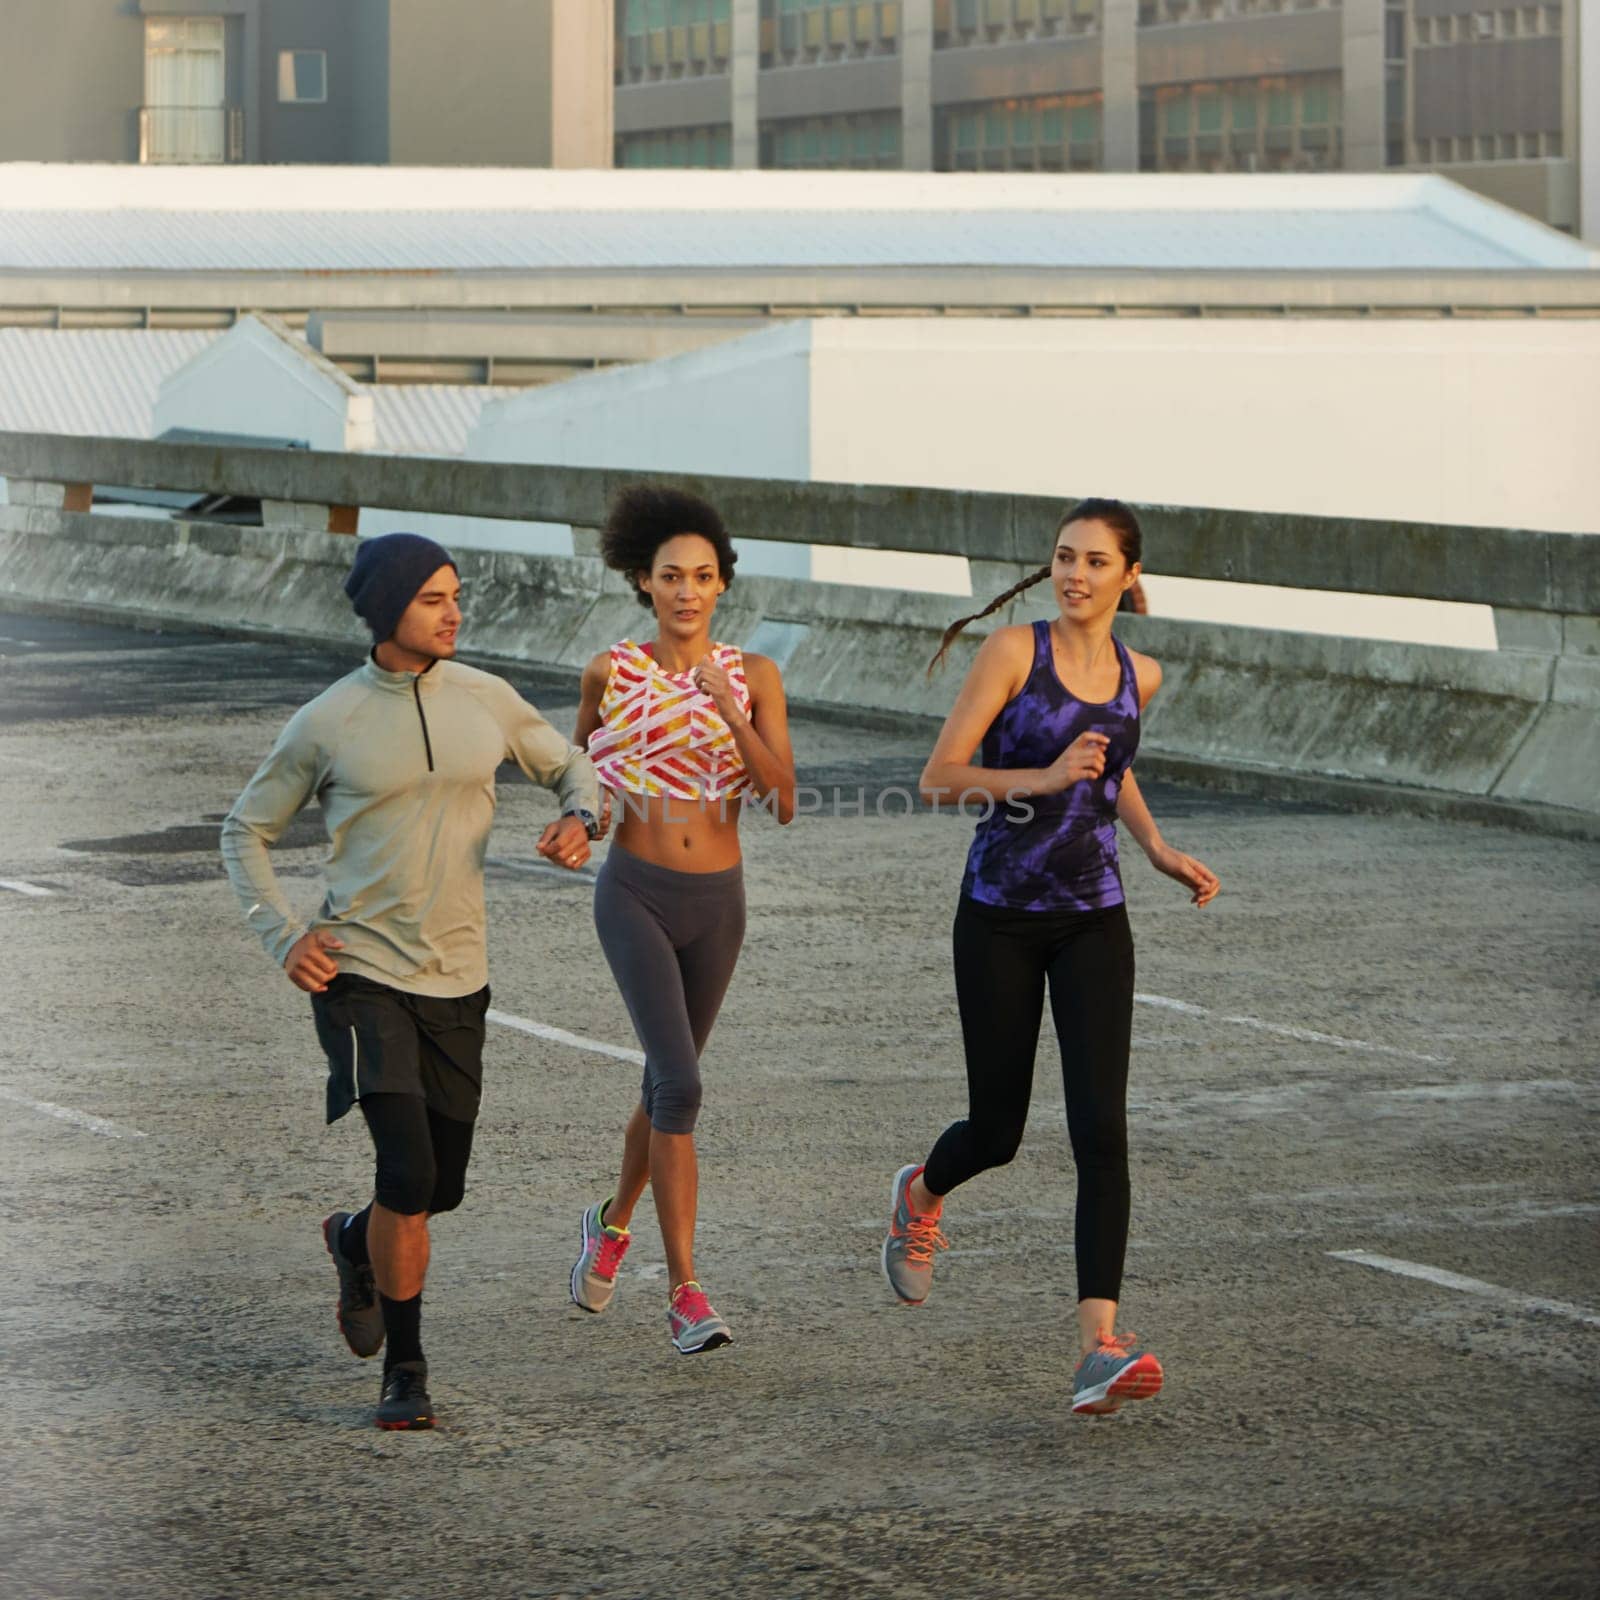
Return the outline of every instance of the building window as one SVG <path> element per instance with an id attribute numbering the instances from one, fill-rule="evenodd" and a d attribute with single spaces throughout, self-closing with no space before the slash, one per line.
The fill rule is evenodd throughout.
<path id="1" fill-rule="evenodd" d="M 933 0 L 934 45 L 936 49 L 967 48 L 1093 33 L 1099 31 L 1102 0 Z"/>
<path id="2" fill-rule="evenodd" d="M 902 162 L 899 112 L 782 120 L 763 124 L 760 131 L 760 166 L 773 169 L 900 169 Z"/>
<path id="3" fill-rule="evenodd" d="M 1337 169 L 1342 163 L 1342 118 L 1339 74 L 1317 74 L 1291 78 L 1266 78 L 1148 89 L 1141 93 L 1140 138 L 1142 171 L 1312 171 Z"/>
<path id="4" fill-rule="evenodd" d="M 225 29 L 222 17 L 151 16 L 145 19 L 145 97 L 140 113 L 140 158 L 142 162 L 211 164 L 243 159 L 240 109 L 226 104 Z"/>
<path id="5" fill-rule="evenodd" d="M 1020 171 L 1037 172 L 1096 171 L 1101 163 L 1101 96 L 1097 93 L 1017 99 L 947 108 L 939 111 L 936 135 L 936 169 L 946 171 Z"/>
<path id="6" fill-rule="evenodd" d="M 1343 0 L 1138 0 L 1137 20 L 1140 27 L 1195 24 L 1288 12 L 1339 8 Z"/>
<path id="7" fill-rule="evenodd" d="M 728 168 L 732 166 L 731 145 L 731 129 L 728 124 L 620 135 L 615 143 L 615 165 L 619 168 Z"/>
<path id="8" fill-rule="evenodd" d="M 901 0 L 760 0 L 760 66 L 765 68 L 820 64 L 898 53 L 901 27 Z"/>
<path id="9" fill-rule="evenodd" d="M 278 67 L 278 100 L 282 103 L 325 103 L 327 97 L 326 52 L 319 50 L 280 51 Z"/>
<path id="10" fill-rule="evenodd" d="M 731 0 L 615 0 L 615 81 L 622 85 L 726 74 L 731 54 Z"/>

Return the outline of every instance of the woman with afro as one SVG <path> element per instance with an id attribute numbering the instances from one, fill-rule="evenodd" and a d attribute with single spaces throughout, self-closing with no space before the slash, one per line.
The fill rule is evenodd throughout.
<path id="1" fill-rule="evenodd" d="M 575 742 L 587 747 L 620 821 L 594 892 L 596 929 L 646 1057 L 641 1098 L 626 1127 L 616 1192 L 582 1215 L 582 1252 L 571 1272 L 572 1299 L 596 1314 L 610 1302 L 634 1210 L 647 1184 L 652 1190 L 669 1269 L 668 1328 L 677 1351 L 696 1354 L 731 1342 L 731 1334 L 697 1281 L 693 1250 L 699 1180 L 693 1133 L 701 1100 L 699 1059 L 731 979 L 744 933 L 745 907 L 738 825 L 746 798 L 766 807 L 784 824 L 795 814 L 795 778 L 781 675 L 772 660 L 712 641 L 716 601 L 733 580 L 736 554 L 718 512 L 696 496 L 642 483 L 620 492 L 600 540 L 605 564 L 625 575 L 655 626 L 648 640 L 625 639 L 591 659 L 584 671 Z"/>

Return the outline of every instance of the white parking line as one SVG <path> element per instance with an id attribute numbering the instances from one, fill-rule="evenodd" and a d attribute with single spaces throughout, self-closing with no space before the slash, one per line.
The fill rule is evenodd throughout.
<path id="1" fill-rule="evenodd" d="M 53 1103 L 36 1100 L 11 1089 L 0 1087 L 0 1098 L 8 1100 L 40 1114 L 52 1117 L 100 1136 L 112 1138 L 146 1138 L 146 1134 L 139 1130 L 124 1127 L 87 1113 Z"/>
<path id="2" fill-rule="evenodd" d="M 28 897 L 50 897 L 54 891 L 19 880 L 0 879 L 0 889 L 8 890 Z"/>
<path id="3" fill-rule="evenodd" d="M 1218 1014 L 1201 1005 L 1154 994 L 1136 993 L 1134 997 L 1137 1003 L 1199 1017 L 1211 1017 L 1221 1023 L 1238 1026 L 1310 1043 L 1438 1065 L 1448 1064 L 1449 1058 L 1413 1051 L 1398 1047 L 1345 1037 L 1243 1015 Z"/>
<path id="4" fill-rule="evenodd" d="M 1562 1316 L 1587 1326 L 1600 1328 L 1600 1313 L 1570 1302 L 1521 1294 L 1517 1291 L 1438 1268 L 1359 1250 L 1326 1252 L 1332 1258 L 1424 1281 L 1461 1292 L 1475 1295 L 1521 1311 Z"/>
<path id="5" fill-rule="evenodd" d="M 560 1028 L 492 1009 L 487 1012 L 487 1020 L 530 1035 L 577 1049 L 643 1065 L 645 1059 L 642 1052 L 577 1035 Z"/>

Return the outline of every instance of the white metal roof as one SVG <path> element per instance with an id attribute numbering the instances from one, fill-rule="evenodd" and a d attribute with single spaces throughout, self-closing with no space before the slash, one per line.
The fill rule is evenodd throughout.
<path id="1" fill-rule="evenodd" d="M 152 433 L 154 400 L 162 379 L 205 349 L 218 335 L 212 331 L 76 330 L 0 328 L 0 430 L 147 438 Z"/>
<path id="2" fill-rule="evenodd" d="M 366 391 L 372 395 L 378 451 L 391 453 L 437 455 L 464 455 L 468 437 L 483 407 L 492 399 L 505 397 L 506 391 L 472 386 L 436 384 L 370 386 Z"/>
<path id="3" fill-rule="evenodd" d="M 56 166 L 0 164 L 0 272 L 475 272 L 552 270 L 833 268 L 861 266 L 1199 270 L 1463 270 L 1597 267 L 1600 252 L 1434 175 L 1015 175 L 729 172 L 560 172 L 531 169 L 203 168 Z"/>
<path id="4" fill-rule="evenodd" d="M 155 402 L 162 383 L 223 336 L 210 330 L 68 330 L 0 328 L 0 430 L 146 438 L 153 435 Z M 337 373 L 338 380 L 353 393 L 372 395 L 377 450 L 394 453 L 448 455 L 464 454 L 468 435 L 485 403 L 517 391 L 441 384 L 362 386 Z M 297 338 L 293 342 L 308 361 L 323 364 L 322 358 Z"/>

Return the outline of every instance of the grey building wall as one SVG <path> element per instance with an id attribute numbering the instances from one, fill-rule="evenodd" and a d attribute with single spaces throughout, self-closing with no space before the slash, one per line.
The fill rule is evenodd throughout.
<path id="1" fill-rule="evenodd" d="M 360 81 L 365 77 L 386 76 L 386 60 L 379 53 L 383 41 L 371 36 L 376 8 L 350 4 L 330 5 L 324 0 L 271 0 L 261 17 L 259 57 L 255 65 L 260 110 L 260 159 L 276 163 L 353 163 L 378 160 L 387 141 L 373 125 L 378 107 Z M 315 50 L 326 52 L 326 103 L 282 103 L 278 97 L 278 67 L 280 51 Z"/>
<path id="2" fill-rule="evenodd" d="M 1341 10 L 1320 9 L 1178 25 L 1147 27 L 1138 29 L 1138 80 L 1145 85 L 1216 81 L 1264 76 L 1339 70 L 1342 55 Z"/>
<path id="3" fill-rule="evenodd" d="M 1562 39 L 1554 37 L 1535 38 L 1438 47 L 1416 52 L 1411 60 L 1414 77 L 1413 136 L 1418 138 L 1503 133 L 1553 132 L 1562 129 Z"/>
<path id="4" fill-rule="evenodd" d="M 389 160 L 395 164 L 543 165 L 550 159 L 548 0 L 477 0 L 471 5 L 440 5 L 437 0 L 389 0 Z"/>
<path id="5" fill-rule="evenodd" d="M 0 6 L 0 160 L 122 162 L 136 159 L 138 150 L 138 111 L 143 99 L 143 19 L 136 5 L 127 0 L 5 0 Z"/>

